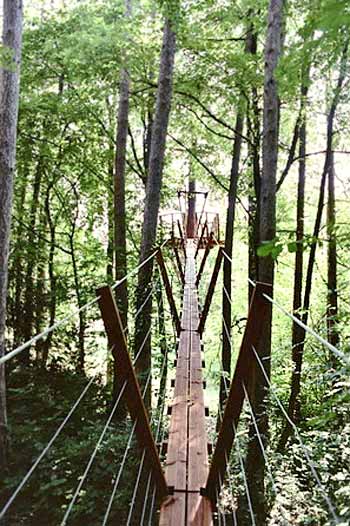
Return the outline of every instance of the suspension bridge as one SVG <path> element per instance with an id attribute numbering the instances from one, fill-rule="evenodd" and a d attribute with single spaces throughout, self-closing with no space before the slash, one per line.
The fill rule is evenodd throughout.
<path id="1" fill-rule="evenodd" d="M 202 212 L 197 213 L 188 195 L 188 210 L 163 214 L 160 218 L 160 226 L 165 231 L 170 224 L 168 239 L 127 276 L 113 285 L 99 288 L 96 297 L 77 310 L 0 359 L 1 366 L 68 322 L 81 311 L 98 304 L 118 376 L 120 388 L 98 440 L 89 456 L 65 509 L 60 526 L 68 525 L 93 464 L 98 461 L 98 452 L 120 404 L 126 402 L 132 424 L 123 456 L 116 470 L 105 513 L 100 522 L 103 526 L 108 525 L 133 439 L 137 438 L 140 454 L 140 461 L 126 524 L 173 526 L 185 526 L 238 525 L 235 494 L 230 473 L 230 459 L 235 455 L 241 470 L 251 524 L 257 525 L 245 469 L 243 455 L 237 430 L 244 405 L 252 421 L 273 491 L 277 494 L 278 490 L 268 458 L 265 441 L 261 435 L 254 410 L 253 389 L 256 370 L 260 371 L 281 412 L 293 429 L 306 463 L 319 493 L 324 500 L 332 524 L 340 524 L 340 519 L 323 483 L 309 450 L 274 389 L 260 354 L 259 337 L 265 329 L 271 304 L 344 361 L 349 361 L 345 355 L 273 299 L 270 284 L 250 282 L 253 292 L 245 328 L 233 375 L 228 383 L 223 372 L 226 395 L 224 410 L 220 414 L 220 425 L 215 444 L 209 444 L 207 419 L 208 413 L 205 404 L 205 352 L 202 341 L 223 258 L 233 263 L 224 249 L 220 237 L 219 214 L 205 212 L 206 193 Z M 152 326 L 147 332 L 143 343 L 132 360 L 114 294 L 123 281 L 131 278 L 151 260 L 157 261 L 170 310 L 177 343 L 174 379 L 166 378 L 168 355 L 164 356 L 160 377 L 166 381 L 167 391 L 173 390 L 168 404 L 165 396 L 158 410 L 159 419 L 147 410 L 144 400 L 146 391 L 152 386 L 152 371 L 141 389 L 135 370 L 135 364 L 146 340 L 151 334 Z M 92 376 L 74 404 L 49 441 L 16 488 L 1 505 L 0 521 L 8 516 L 17 498 L 49 451 L 54 449 L 57 438 L 62 434 L 94 381 Z M 182 308 L 180 314 L 164 255 L 165 247 L 172 252 L 182 290 Z M 210 253 L 216 251 L 216 257 L 204 302 L 200 308 L 198 291 Z M 232 500 L 229 513 L 220 507 L 220 495 L 227 485 Z M 136 522 L 134 517 L 136 502 L 142 502 L 142 510 Z M 135 322 L 153 292 L 153 288 L 135 316 Z M 281 513 L 279 524 L 288 524 L 288 520 Z M 231 341 L 230 329 L 224 324 L 227 338 Z M 231 303 L 230 293 L 224 291 Z"/>

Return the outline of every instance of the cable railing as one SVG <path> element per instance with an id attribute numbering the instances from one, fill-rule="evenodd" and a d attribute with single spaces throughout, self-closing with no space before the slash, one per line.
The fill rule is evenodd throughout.
<path id="1" fill-rule="evenodd" d="M 99 297 L 97 296 L 79 308 L 74 310 L 68 315 L 47 328 L 27 341 L 17 347 L 0 358 L 0 366 L 31 347 L 35 343 L 46 338 L 47 336 L 58 328 L 65 325 L 73 318 L 79 315 L 80 313 L 85 311 L 98 302 Z M 116 289 L 123 283 L 138 272 L 141 269 L 157 255 L 159 249 L 157 249 L 147 258 L 122 278 L 114 283 L 111 287 L 112 291 Z M 163 247 L 166 243 L 165 241 L 161 247 Z"/>
<path id="2" fill-rule="evenodd" d="M 297 427 L 288 414 L 277 394 L 267 374 L 261 359 L 255 347 L 251 346 L 257 362 L 271 393 L 279 406 L 284 417 L 292 428 L 299 443 L 304 456 L 314 479 L 333 519 L 335 524 L 337 524 L 341 521 L 336 512 L 335 507 L 327 493 L 327 492 L 321 480 L 314 463 L 312 460 L 307 447 L 302 439 Z"/>
<path id="3" fill-rule="evenodd" d="M 134 510 L 136 503 L 136 498 L 139 488 L 141 477 L 144 467 L 146 457 L 145 454 L 145 448 L 143 451 L 141 460 L 133 493 L 126 525 L 128 526 L 132 523 L 132 519 Z M 161 406 L 159 411 L 157 428 L 155 436 L 155 441 L 157 445 L 158 443 L 161 426 L 163 425 L 164 411 L 165 407 L 166 395 L 165 391 L 163 394 Z M 148 475 L 143 504 L 142 512 L 140 520 L 140 526 L 143 525 L 144 520 L 145 516 L 149 493 L 152 476 L 151 470 Z M 160 378 L 162 378 L 164 374 L 167 361 L 167 352 L 163 359 L 163 363 L 162 368 L 160 374 Z"/>
<path id="4" fill-rule="evenodd" d="M 90 378 L 90 379 L 49 441 L 6 502 L 0 511 L 0 520 L 4 518 L 20 493 L 38 467 L 41 462 L 52 448 L 57 439 L 70 421 L 72 417 L 96 379 L 96 375 Z M 73 494 L 63 519 L 60 525 L 65 525 L 77 500 L 99 450 L 113 418 L 127 390 L 129 382 L 129 378 L 126 378 L 120 390 L 94 449 L 90 457 L 85 469 Z M 147 339 L 151 336 L 152 330 L 152 324 L 151 324 L 144 337 L 135 355 L 133 362 L 133 367 L 144 349 Z M 135 313 L 134 320 L 139 316 L 154 292 L 154 282 L 150 291 L 145 300 Z M 115 359 L 121 351 L 115 343 L 109 346 L 109 351 L 113 353 Z M 128 276 L 140 269 L 148 261 L 157 254 L 156 250 L 151 256 L 135 269 Z M 88 302 L 85 307 L 86 308 L 97 302 L 101 302 L 102 299 L 99 293 L 95 300 Z M 151 376 L 151 372 L 144 388 L 144 394 L 148 388 Z M 127 326 L 120 330 L 122 334 L 126 334 Z M 137 423 L 137 418 L 134 422 L 134 429 L 136 429 Z M 58 324 L 48 329 L 53 330 Z M 16 353 L 20 352 L 20 349 L 15 349 Z M 40 334 L 35 338 L 39 339 Z M 112 290 L 111 286 L 108 290 Z M 47 334 L 47 330 L 43 332 Z M 26 345 L 30 345 L 28 341 Z M 22 350 L 25 346 L 21 346 Z M 109 359 L 107 355 L 106 361 Z M 64 320 L 59 323 L 62 324 Z"/>
<path id="5" fill-rule="evenodd" d="M 131 447 L 132 440 L 135 434 L 137 424 L 137 420 L 135 420 L 129 437 L 119 469 L 114 482 L 112 491 L 105 514 L 103 520 L 102 526 L 106 526 L 110 515 L 114 499 L 120 483 L 123 472 L 125 468 L 126 462 L 128 457 L 128 453 Z M 147 390 L 150 382 L 151 376 L 151 372 L 150 372 L 143 390 L 142 397 L 144 399 Z M 145 448 L 142 455 L 142 465 L 145 457 Z"/>
<path id="6" fill-rule="evenodd" d="M 350 365 L 350 358 L 343 352 L 329 342 L 310 327 L 304 323 L 297 317 L 282 306 L 277 300 L 273 298 L 264 292 L 263 297 L 273 305 L 281 312 L 295 323 L 305 330 L 305 332 L 311 335 L 320 343 L 328 349 L 335 355 L 349 365 Z M 224 250 L 223 252 L 224 257 L 233 264 L 232 258 L 230 258 Z M 251 286 L 256 287 L 256 283 L 248 277 L 248 281 Z M 228 300 L 232 303 L 231 299 Z"/>
<path id="7" fill-rule="evenodd" d="M 298 441 L 309 470 L 324 501 L 334 524 L 340 523 L 340 519 L 336 511 L 335 506 L 328 494 L 309 451 L 301 436 L 297 427 L 288 414 L 272 385 L 261 358 L 257 350 L 257 341 L 253 343 L 254 335 L 251 331 L 250 323 L 253 318 L 259 316 L 264 319 L 264 313 L 260 310 L 262 304 L 265 310 L 268 303 L 272 304 L 282 311 L 286 316 L 302 326 L 304 330 L 314 337 L 340 358 L 346 360 L 347 356 L 337 349 L 280 305 L 278 301 L 274 300 L 266 289 L 266 285 L 252 282 L 255 292 L 251 304 L 245 333 L 243 337 L 235 371 L 229 391 L 227 385 L 225 373 L 222 374 L 227 399 L 224 413 L 230 414 L 230 418 L 226 420 L 226 425 L 232 425 L 232 440 L 236 445 L 236 451 L 241 468 L 252 524 L 255 525 L 255 519 L 245 475 L 243 473 L 244 467 L 243 458 L 240 450 L 239 437 L 235 431 L 244 400 L 247 404 L 256 438 L 260 448 L 274 495 L 277 496 L 279 492 L 274 478 L 272 469 L 260 430 L 251 399 L 250 388 L 246 383 L 251 375 L 251 364 L 249 356 L 253 356 L 262 372 L 265 381 L 287 422 L 293 430 Z M 209 475 L 206 491 L 210 489 L 209 481 L 214 482 L 215 491 L 222 486 L 222 468 L 213 471 L 216 475 Z M 223 315 L 223 328 L 232 349 L 231 336 Z M 221 452 L 221 459 L 224 454 L 225 469 L 229 465 L 227 451 Z M 231 298 L 224 286 L 223 291 L 227 299 L 232 304 Z M 284 524 L 288 524 L 288 520 L 282 512 Z M 255 326 L 255 333 L 265 329 Z M 232 263 L 232 259 L 224 252 L 224 256 Z M 260 302 L 260 309 L 255 306 L 256 300 Z M 214 462 L 220 462 L 220 452 Z M 224 447 L 221 441 L 216 450 Z M 233 399 L 238 408 L 232 408 Z M 220 407 L 219 414 L 223 420 Z M 232 448 L 229 444 L 228 451 Z"/>
<path id="8" fill-rule="evenodd" d="M 68 413 L 36 460 L 26 474 L 4 506 L 0 511 L 0 521 L 5 515 L 14 502 L 18 495 L 22 490 L 41 462 L 48 453 L 59 436 L 68 423 L 90 388 L 96 379 L 94 375 L 84 388 Z M 104 430 L 103 437 L 106 432 L 111 421 L 116 411 L 126 387 L 125 381 L 115 403 L 108 421 L 107 426 Z M 134 364 L 142 351 L 146 341 L 150 334 L 151 329 L 150 327 L 135 357 Z M 85 479 L 91 466 L 90 465 L 85 475 L 85 477 L 81 485 Z M 97 450 L 96 450 L 92 459 L 96 456 Z M 113 346 L 108 350 L 113 351 Z M 81 487 L 80 485 L 78 493 L 80 491 Z M 124 333 L 126 328 L 124 327 Z"/>

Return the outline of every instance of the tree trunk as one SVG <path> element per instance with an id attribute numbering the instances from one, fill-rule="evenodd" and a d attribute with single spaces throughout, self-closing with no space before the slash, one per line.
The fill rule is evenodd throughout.
<path id="1" fill-rule="evenodd" d="M 268 28 L 265 49 L 264 109 L 263 166 L 260 191 L 260 243 L 269 242 L 275 239 L 276 231 L 276 179 L 278 148 L 278 136 L 279 108 L 277 84 L 275 74 L 281 50 L 281 36 L 283 21 L 283 0 L 270 0 L 268 22 Z M 248 447 L 246 466 L 249 489 L 257 524 L 262 525 L 266 524 L 267 514 L 267 508 L 265 496 L 265 462 L 257 436 L 252 434 Z M 253 405 L 258 427 L 262 439 L 266 444 L 268 431 L 267 398 L 268 385 L 257 363 L 256 366 L 256 380 L 254 388 Z M 268 319 L 257 350 L 268 376 L 270 375 L 272 305 L 270 305 Z M 271 255 L 259 258 L 259 280 L 273 286 L 274 272 L 274 261 Z"/>
<path id="2" fill-rule="evenodd" d="M 327 216 L 328 255 L 328 267 L 327 286 L 328 290 L 327 301 L 327 336 L 330 343 L 336 347 L 339 343 L 339 333 L 337 329 L 338 311 L 337 275 L 337 251 L 336 228 L 335 192 L 335 179 L 334 156 L 332 151 L 330 159 L 330 164 L 328 174 L 328 193 Z M 330 361 L 335 369 L 337 362 L 336 357 L 331 352 Z"/>
<path id="3" fill-rule="evenodd" d="M 23 173 L 18 176 L 22 181 L 18 206 L 19 220 L 13 236 L 16 240 L 16 245 L 14 251 L 11 268 L 12 280 L 10 275 L 10 280 L 13 284 L 13 314 L 12 318 L 13 336 L 13 343 L 14 347 L 20 345 L 23 332 L 23 309 L 22 305 L 23 299 L 24 258 L 23 257 L 23 239 L 24 225 L 23 220 L 25 216 L 25 200 L 27 189 L 27 182 L 28 166 L 25 165 Z"/>
<path id="4" fill-rule="evenodd" d="M 258 281 L 258 262 L 257 249 L 259 245 L 259 213 L 260 191 L 260 182 L 261 178 L 260 169 L 260 111 L 258 101 L 259 100 L 257 88 L 253 84 L 251 95 L 251 104 L 252 118 L 250 118 L 249 112 L 250 108 L 248 106 L 247 119 L 247 132 L 249 139 L 248 150 L 253 176 L 249 198 L 248 207 L 249 216 L 248 221 L 248 272 L 250 280 L 254 282 Z M 254 56 L 257 54 L 257 34 L 253 26 L 250 26 L 246 40 L 246 52 Z M 253 291 L 253 286 L 249 282 L 248 293 L 248 303 L 249 305 Z"/>
<path id="5" fill-rule="evenodd" d="M 345 77 L 345 67 L 347 62 L 348 48 L 348 41 L 346 41 L 341 58 L 340 73 L 328 116 L 327 121 L 327 140 L 326 155 L 320 185 L 319 197 L 313 233 L 313 243 L 310 250 L 306 277 L 304 294 L 302 322 L 307 326 L 311 298 L 312 280 L 316 254 L 317 242 L 320 231 L 324 201 L 326 178 L 331 166 L 334 126 L 334 120 L 339 100 Z M 288 407 L 289 417 L 297 424 L 300 420 L 300 398 L 303 355 L 306 335 L 306 331 L 301 327 L 296 331 L 295 344 L 293 350 L 293 357 L 294 367 L 292 372 L 291 385 L 291 389 Z M 291 433 L 291 427 L 287 424 L 282 434 L 280 446 L 284 447 Z"/>
<path id="6" fill-rule="evenodd" d="M 34 312 L 34 322 L 35 334 L 38 334 L 42 331 L 45 320 L 45 312 L 47 303 L 46 299 L 47 295 L 46 262 L 47 259 L 46 242 L 41 235 L 37 243 L 36 248 L 38 256 L 37 259 L 37 265 L 34 289 L 34 298 L 33 298 L 35 307 Z M 35 343 L 36 363 L 37 366 L 41 366 L 45 343 L 43 340 L 39 340 Z M 41 206 L 39 217 L 40 232 L 45 233 L 47 225 L 47 217 L 45 211 L 45 206 Z"/>
<path id="7" fill-rule="evenodd" d="M 108 173 L 107 190 L 108 194 L 107 196 L 108 218 L 108 236 L 106 256 L 107 258 L 106 273 L 107 283 L 112 284 L 114 276 L 113 272 L 114 264 L 114 193 L 113 189 L 114 183 L 114 168 L 113 164 L 114 148 L 114 142 L 110 147 L 110 158 L 108 164 Z"/>
<path id="8" fill-rule="evenodd" d="M 24 341 L 28 341 L 32 337 L 33 329 L 35 305 L 34 304 L 34 276 L 38 258 L 38 251 L 36 247 L 37 236 L 36 232 L 37 220 L 37 216 L 39 212 L 39 201 L 42 177 L 43 173 L 43 160 L 40 155 L 36 168 L 34 177 L 32 199 L 30 207 L 30 211 L 29 228 L 27 242 L 27 263 L 24 286 L 24 318 L 23 337 Z M 22 365 L 28 366 L 30 362 L 30 347 L 19 356 Z"/>
<path id="9" fill-rule="evenodd" d="M 195 195 L 196 189 L 196 181 L 190 177 L 188 189 L 188 213 L 186 229 L 186 234 L 187 238 L 193 239 L 196 234 L 196 193 Z"/>
<path id="10" fill-rule="evenodd" d="M 48 260 L 48 271 L 50 288 L 49 297 L 49 326 L 51 326 L 55 323 L 56 311 L 56 305 L 57 301 L 56 297 L 57 281 L 55 273 L 54 260 L 55 254 L 56 226 L 51 215 L 50 204 L 50 187 L 48 187 L 45 202 L 45 209 L 50 235 L 50 240 Z M 51 332 L 44 342 L 42 353 L 41 367 L 46 368 L 49 352 L 51 346 L 53 333 Z"/>
<path id="11" fill-rule="evenodd" d="M 129 74 L 124 67 L 120 73 L 121 77 L 120 81 L 119 102 L 117 121 L 116 149 L 115 164 L 114 211 L 114 224 L 115 232 L 114 236 L 115 244 L 115 279 L 120 280 L 125 277 L 127 271 L 126 238 L 126 214 L 125 191 L 125 176 L 126 152 L 128 129 L 129 99 Z M 127 283 L 125 280 L 116 290 L 116 301 L 120 312 L 123 328 L 127 327 L 128 300 Z M 127 18 L 131 17 L 131 0 L 126 0 L 125 5 Z"/>
<path id="12" fill-rule="evenodd" d="M 84 373 L 85 369 L 85 341 L 86 319 L 86 311 L 80 311 L 79 314 L 78 339 L 78 355 L 77 359 L 76 368 L 79 373 Z M 77 301 L 79 310 L 83 305 L 83 299 L 82 299 L 80 283 L 75 250 L 74 239 L 75 225 L 69 239 L 70 245 L 71 259 L 72 263 L 74 284 Z"/>
<path id="13" fill-rule="evenodd" d="M 167 352 L 168 348 L 166 335 L 165 318 L 164 305 L 162 293 L 162 283 L 160 273 L 157 273 L 156 294 L 158 310 L 158 329 L 160 348 L 162 355 L 162 363 L 160 367 L 162 372 L 160 379 L 158 398 L 157 407 L 159 411 L 162 406 L 163 401 L 166 393 L 166 384 L 168 364 L 168 354 Z"/>
<path id="14" fill-rule="evenodd" d="M 6 353 L 5 341 L 6 307 L 8 272 L 8 263 L 13 191 L 13 183 L 15 166 L 19 89 L 19 83 L 22 35 L 22 0 L 3 0 L 3 29 L 2 44 L 13 50 L 13 70 L 2 68 L 0 74 L 0 358 Z M 6 395 L 5 367 L 0 365 L 0 472 L 6 467 L 7 433 Z"/>
<path id="15" fill-rule="evenodd" d="M 222 367 L 225 377 L 220 379 L 220 396 L 219 401 L 220 407 L 219 414 L 221 413 L 226 397 L 226 390 L 229 386 L 229 379 L 231 376 L 231 293 L 232 273 L 232 263 L 226 258 L 224 258 L 223 267 L 223 284 L 224 286 L 222 298 L 222 308 L 223 316 L 222 333 L 223 337 L 222 352 Z M 226 220 L 225 239 L 225 253 L 232 259 L 235 213 L 235 209 L 237 194 L 237 186 L 239 174 L 239 168 L 241 149 L 243 125 L 243 120 L 242 115 L 238 112 L 235 128 L 238 131 L 235 137 L 233 149 L 227 212 Z"/>
<path id="16" fill-rule="evenodd" d="M 115 277 L 116 281 L 122 280 L 127 275 L 127 254 L 126 231 L 126 208 L 125 185 L 125 176 L 126 156 L 128 129 L 129 105 L 129 94 L 130 86 L 129 75 L 125 65 L 120 71 L 119 102 L 117 120 L 116 146 L 115 163 L 114 196 L 114 249 Z M 120 314 L 122 325 L 127 336 L 128 314 L 128 291 L 127 280 L 124 280 L 115 290 L 116 301 Z M 121 388 L 121 383 L 116 365 L 114 362 L 113 371 L 113 403 L 117 398 Z M 120 421 L 126 417 L 126 406 L 122 401 L 115 415 L 115 421 Z M 125 0 L 125 15 L 127 19 L 131 17 L 131 0 Z"/>
<path id="17" fill-rule="evenodd" d="M 307 96 L 308 92 L 309 70 L 308 68 L 306 78 L 302 78 L 300 116 L 299 139 L 299 174 L 298 179 L 297 202 L 296 235 L 296 249 L 295 258 L 294 281 L 293 312 L 298 319 L 301 319 L 300 310 L 302 306 L 303 272 L 303 255 L 304 249 L 303 245 L 304 233 L 305 186 L 306 170 L 306 146 L 307 142 L 306 109 Z M 299 352 L 299 348 L 301 341 L 301 327 L 294 321 L 292 329 L 292 358 L 295 364 Z M 287 424 L 282 433 L 278 447 L 279 452 L 283 450 L 291 432 L 291 427 Z M 293 408 L 289 407 L 289 414 L 293 413 Z M 289 403 L 294 403 L 292 398 Z"/>
<path id="18" fill-rule="evenodd" d="M 155 244 L 162 182 L 162 176 L 167 132 L 172 96 L 172 81 L 175 55 L 176 37 L 171 20 L 167 19 L 164 26 L 159 75 L 156 106 L 152 135 L 149 169 L 147 180 L 140 258 L 140 264 L 150 255 Z M 150 299 L 143 308 L 135 332 L 135 355 L 143 347 L 136 364 L 140 379 L 143 386 L 151 367 L 151 337 L 147 335 L 151 326 L 152 301 Z M 153 269 L 153 259 L 140 270 L 138 277 L 137 308 L 139 309 L 144 302 L 151 289 Z M 150 406 L 150 398 L 149 393 L 145 397 L 146 405 Z"/>

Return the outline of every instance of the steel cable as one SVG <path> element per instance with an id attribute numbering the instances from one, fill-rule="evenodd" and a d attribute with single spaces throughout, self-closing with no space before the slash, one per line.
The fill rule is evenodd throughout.
<path id="1" fill-rule="evenodd" d="M 46 455 L 55 441 L 62 431 L 70 419 L 87 392 L 91 386 L 95 378 L 93 376 L 85 387 L 73 406 L 52 437 L 46 446 L 42 451 L 27 473 L 19 484 L 16 489 L 0 512 L 0 520 L 4 517 L 8 510 L 35 470 L 41 461 Z"/>
<path id="2" fill-rule="evenodd" d="M 339 518 L 336 513 L 335 508 L 328 495 L 323 484 L 322 483 L 312 460 L 306 447 L 302 440 L 298 430 L 295 424 L 291 419 L 288 414 L 278 396 L 267 375 L 263 364 L 254 346 L 252 346 L 255 355 L 258 363 L 261 369 L 269 388 L 273 395 L 283 414 L 288 422 L 291 426 L 299 442 L 311 471 L 326 503 L 335 523 L 337 524 L 340 522 Z"/>
<path id="3" fill-rule="evenodd" d="M 138 420 L 136 419 L 133 425 L 121 463 L 116 477 L 114 482 L 112 492 L 108 504 L 104 517 L 103 521 L 102 526 L 106 526 L 112 507 L 115 496 L 126 464 L 127 456 L 131 446 L 132 440 L 134 436 Z M 144 399 L 145 394 L 148 388 L 151 377 L 151 372 L 150 372 L 143 390 L 142 397 Z"/>
<path id="4" fill-rule="evenodd" d="M 78 309 L 75 310 L 65 317 L 43 331 L 26 342 L 22 344 L 13 350 L 9 352 L 0 358 L 0 366 L 16 356 L 28 348 L 39 340 L 43 339 L 59 327 L 65 324 L 80 313 L 86 310 L 90 307 L 97 303 L 100 298 L 98 295 L 97 297 L 87 303 Z M 111 287 L 112 290 L 114 290 L 120 286 L 124 282 L 138 271 L 148 262 L 156 256 L 158 249 L 146 259 L 136 267 L 120 280 L 114 283 Z M 161 249 L 167 242 L 166 240 L 160 247 Z"/>
<path id="5" fill-rule="evenodd" d="M 345 354 L 330 343 L 307 325 L 303 323 L 300 319 L 288 311 L 274 299 L 267 294 L 263 292 L 263 297 L 280 310 L 284 315 L 288 317 L 294 322 L 302 328 L 316 339 L 323 345 L 339 358 L 343 360 L 348 364 L 350 364 L 350 359 Z M 256 283 L 249 278 L 248 277 L 248 282 L 254 287 L 256 287 Z M 224 256 L 232 263 L 232 259 L 223 251 Z"/>

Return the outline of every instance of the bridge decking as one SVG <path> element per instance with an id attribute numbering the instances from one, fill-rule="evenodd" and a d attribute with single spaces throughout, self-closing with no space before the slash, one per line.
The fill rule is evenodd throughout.
<path id="1" fill-rule="evenodd" d="M 205 486 L 209 469 L 208 458 L 202 371 L 201 343 L 198 331 L 199 320 L 198 297 L 196 282 L 195 255 L 196 246 L 193 240 L 188 239 L 186 243 L 186 256 L 182 319 L 177 361 L 174 398 L 171 405 L 171 417 L 166 464 L 166 478 L 168 485 L 174 488 L 173 494 L 163 503 L 160 515 L 160 526 L 212 525 L 212 513 L 210 501 L 200 495 L 200 489 Z"/>

